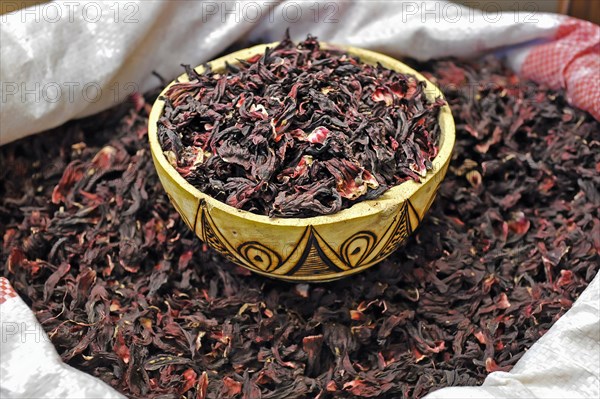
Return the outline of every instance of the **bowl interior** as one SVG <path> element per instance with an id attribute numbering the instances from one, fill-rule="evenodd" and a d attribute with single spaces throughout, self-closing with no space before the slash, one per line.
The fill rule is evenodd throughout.
<path id="1" fill-rule="evenodd" d="M 228 213 L 237 214 L 245 219 L 261 224 L 274 225 L 304 226 L 337 223 L 352 218 L 369 216 L 384 211 L 388 205 L 396 205 L 411 197 L 417 190 L 430 180 L 435 178 L 450 158 L 455 139 L 455 127 L 449 106 L 445 104 L 440 110 L 438 121 L 441 130 L 438 156 L 432 161 L 435 169 L 428 173 L 419 183 L 409 180 L 391 188 L 378 198 L 357 203 L 350 207 L 330 215 L 324 215 L 305 218 L 282 218 L 270 217 L 235 208 L 220 201 L 202 192 L 186 181 L 168 161 L 164 155 L 158 139 L 157 122 L 162 115 L 165 103 L 159 98 L 177 81 L 173 81 L 162 91 L 153 106 L 149 118 L 149 124 L 148 133 L 150 145 L 154 158 L 173 180 L 192 196 L 204 200 L 209 208 L 215 207 Z M 426 82 L 425 94 L 431 100 L 443 96 L 440 90 L 423 76 L 408 66 L 388 56 L 371 51 L 348 46 L 321 43 L 322 47 L 336 48 L 358 57 L 363 63 L 374 64 L 379 63 L 386 68 L 414 76 L 418 79 Z M 226 61 L 230 64 L 238 64 L 237 60 L 250 58 L 254 55 L 264 52 L 267 47 L 274 47 L 279 43 L 275 42 L 269 44 L 259 45 L 232 53 L 209 62 L 213 72 L 219 72 L 224 70 Z M 186 73 L 178 77 L 177 82 L 189 81 Z M 199 66 L 194 69 L 200 74 L 204 71 L 204 66 Z"/>

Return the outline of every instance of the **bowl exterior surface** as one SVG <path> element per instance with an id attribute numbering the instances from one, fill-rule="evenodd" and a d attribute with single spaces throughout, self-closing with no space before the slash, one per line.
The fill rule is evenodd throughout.
<path id="1" fill-rule="evenodd" d="M 448 105 L 442 108 L 439 119 L 442 135 L 439 154 L 433 162 L 435 168 L 419 183 L 409 181 L 391 189 L 375 200 L 365 201 L 332 215 L 301 219 L 297 218 L 289 219 L 270 218 L 233 208 L 202 193 L 186 182 L 166 160 L 158 143 L 156 123 L 162 112 L 164 103 L 157 99 L 149 119 L 149 138 L 154 162 L 159 178 L 171 201 L 187 225 L 202 240 L 233 262 L 260 274 L 289 281 L 329 281 L 359 272 L 381 261 L 397 249 L 418 226 L 432 203 L 449 165 L 454 139 L 454 125 Z M 403 64 L 386 56 L 365 50 L 339 46 L 368 63 L 379 62 L 389 68 L 414 75 L 421 80 L 425 78 Z M 212 62 L 212 68 L 217 71 L 228 61 L 232 63 L 264 51 L 265 44 L 234 53 Z M 431 98 L 441 96 L 440 90 L 427 81 L 427 95 Z M 188 80 L 183 75 L 179 80 Z"/>

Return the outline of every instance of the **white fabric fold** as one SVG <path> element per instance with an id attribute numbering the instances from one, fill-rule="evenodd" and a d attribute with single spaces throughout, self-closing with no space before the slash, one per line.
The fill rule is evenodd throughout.
<path id="1" fill-rule="evenodd" d="M 299 40 L 311 33 L 323 40 L 373 49 L 395 56 L 407 56 L 422 60 L 447 56 L 469 57 L 493 50 L 553 36 L 562 18 L 554 14 L 500 13 L 477 11 L 445 1 L 271 1 L 172 1 L 140 0 L 119 2 L 76 1 L 45 4 L 0 16 L 0 145 L 62 124 L 71 119 L 84 117 L 109 108 L 125 100 L 133 91 L 144 92 L 160 84 L 153 70 L 169 81 L 182 73 L 181 63 L 197 65 L 210 60 L 236 42 L 280 40 L 288 26 L 294 39 Z"/>

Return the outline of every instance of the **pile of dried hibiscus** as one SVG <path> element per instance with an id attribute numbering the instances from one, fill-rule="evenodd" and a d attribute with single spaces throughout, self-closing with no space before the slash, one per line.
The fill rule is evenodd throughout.
<path id="1" fill-rule="evenodd" d="M 584 113 L 567 106 L 562 94 L 524 82 L 492 60 L 476 62 L 439 61 L 415 67 L 437 77 L 457 121 L 457 143 L 450 169 L 432 209 L 405 247 L 374 268 L 348 279 L 326 284 L 291 284 L 269 280 L 232 265 L 194 237 L 169 202 L 154 172 L 146 138 L 146 124 L 151 98 L 135 97 L 133 103 L 0 148 L 0 225 L 2 273 L 34 311 L 64 361 L 103 380 L 130 397 L 159 398 L 367 398 L 417 398 L 445 386 L 481 383 L 489 371 L 510 369 L 525 351 L 565 313 L 597 272 L 600 264 L 600 192 L 600 124 Z"/>
<path id="2" fill-rule="evenodd" d="M 204 193 L 235 207 L 270 216 L 303 217 L 334 213 L 359 201 L 376 198 L 389 188 L 409 179 L 418 181 L 432 169 L 432 160 L 437 154 L 440 130 L 436 117 L 444 100 L 428 101 L 424 81 L 378 66 L 367 65 L 339 50 L 321 49 L 318 41 L 311 35 L 297 46 L 287 37 L 275 47 L 233 66 L 228 64 L 225 73 L 215 73 L 209 67 L 202 75 L 186 66 L 189 82 L 175 83 L 165 94 L 165 110 L 158 123 L 158 135 L 166 157 L 182 176 Z"/>

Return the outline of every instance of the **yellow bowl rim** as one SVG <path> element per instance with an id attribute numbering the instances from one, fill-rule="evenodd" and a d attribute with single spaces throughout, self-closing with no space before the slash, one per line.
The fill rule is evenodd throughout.
<path id="1" fill-rule="evenodd" d="M 315 226 L 336 223 L 359 217 L 371 216 L 385 210 L 387 203 L 397 205 L 408 199 L 417 191 L 443 171 L 443 167 L 450 159 L 455 140 L 455 128 L 450 108 L 447 103 L 440 110 L 438 121 L 441 131 L 440 137 L 441 143 L 438 153 L 432 162 L 441 166 L 426 175 L 419 183 L 409 180 L 389 189 L 381 196 L 375 199 L 358 202 L 350 207 L 333 214 L 302 218 L 291 218 L 271 217 L 236 208 L 218 200 L 202 192 L 185 180 L 167 160 L 158 140 L 157 130 L 157 122 L 162 114 L 165 102 L 159 98 L 177 81 L 182 82 L 189 81 L 187 74 L 183 72 L 179 77 L 168 84 L 161 92 L 152 107 L 148 122 L 148 137 L 153 158 L 172 179 L 193 197 L 205 200 L 208 209 L 216 208 L 222 211 L 260 224 L 282 226 Z M 387 68 L 415 76 L 419 80 L 426 81 L 426 91 L 429 98 L 444 97 L 441 91 L 432 83 L 421 74 L 396 59 L 380 53 L 350 46 L 320 42 L 322 48 L 334 48 L 342 50 L 360 58 L 361 62 L 372 64 L 378 62 Z M 233 65 L 238 59 L 247 59 L 259 53 L 264 53 L 266 48 L 275 46 L 280 42 L 267 43 L 237 51 L 208 62 L 213 71 L 217 72 L 224 69 L 226 61 Z M 201 65 L 194 69 L 201 74 L 205 68 Z"/>

